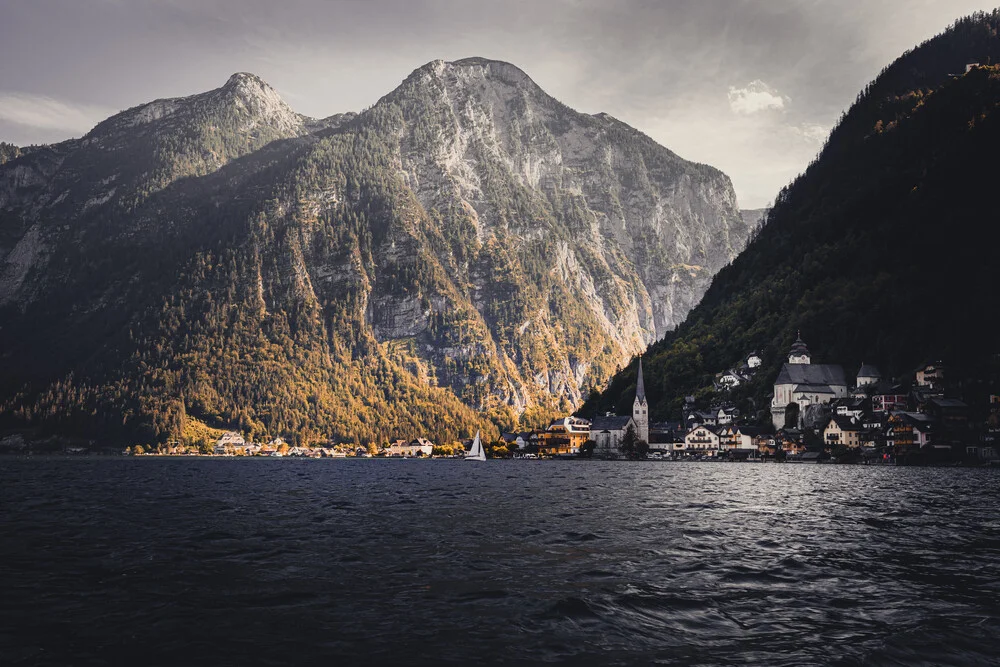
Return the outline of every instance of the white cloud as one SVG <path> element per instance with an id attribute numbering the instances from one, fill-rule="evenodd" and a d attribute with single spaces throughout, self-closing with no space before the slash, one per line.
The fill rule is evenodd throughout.
<path id="1" fill-rule="evenodd" d="M 751 114 L 771 109 L 780 110 L 785 109 L 785 98 L 779 95 L 777 91 L 759 79 L 751 82 L 742 88 L 730 87 L 728 94 L 729 103 L 733 112 L 741 114 Z"/>
<path id="2" fill-rule="evenodd" d="M 822 144 L 827 138 L 832 128 L 823 125 L 811 123 L 806 123 L 789 128 L 793 134 L 804 142 L 810 144 Z"/>
<path id="3" fill-rule="evenodd" d="M 44 96 L 15 92 L 0 92 L 0 120 L 27 127 L 48 130 L 58 130 L 81 134 L 87 132 L 100 121 L 115 113 L 115 110 L 101 106 L 74 104 Z"/>

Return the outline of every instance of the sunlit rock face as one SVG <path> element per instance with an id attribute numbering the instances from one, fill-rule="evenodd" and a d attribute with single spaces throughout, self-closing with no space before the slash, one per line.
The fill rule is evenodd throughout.
<path id="1" fill-rule="evenodd" d="M 520 373 L 511 382 L 531 393 L 564 394 L 576 402 L 588 382 L 602 383 L 608 371 L 679 323 L 707 289 L 713 275 L 744 247 L 750 228 L 741 217 L 729 178 L 713 168 L 685 161 L 639 132 L 605 114 L 593 116 L 575 112 L 544 93 L 523 71 L 509 64 L 479 58 L 450 63 L 435 61 L 415 71 L 398 89 L 378 103 L 395 113 L 391 134 L 400 177 L 442 231 L 464 235 L 462 252 L 438 253 L 460 291 L 468 292 L 477 313 L 503 311 L 500 317 L 485 323 L 501 354 L 513 360 Z M 580 354 L 581 341 L 571 338 L 574 326 L 584 329 L 593 346 L 589 353 Z M 551 292 L 564 295 L 573 312 L 552 302 Z M 502 279 L 489 269 L 500 258 L 507 262 Z M 379 331 L 387 339 L 394 335 L 392 327 Z M 546 341 L 536 354 L 531 351 L 538 340 Z"/>
<path id="2" fill-rule="evenodd" d="M 545 94 L 523 71 L 505 62 L 471 59 L 427 64 L 365 112 L 314 120 L 293 113 L 272 88 L 252 74 L 236 74 L 217 91 L 145 104 L 107 119 L 81 138 L 40 148 L 0 164 L 0 343 L 28 380 L 6 378 L 7 395 L 26 401 L 47 383 L 87 377 L 88 387 L 129 386 L 147 372 L 151 348 L 171 380 L 162 387 L 163 396 L 207 394 L 200 406 L 258 400 L 265 392 L 188 367 L 176 368 L 186 352 L 230 335 L 248 364 L 263 355 L 279 363 L 315 346 L 309 364 L 293 362 L 297 381 L 311 387 L 333 372 L 371 387 L 387 376 L 457 398 L 468 407 L 503 416 L 534 407 L 568 409 L 654 339 L 678 324 L 698 301 L 716 272 L 744 247 L 751 226 L 741 217 L 729 178 L 714 168 L 686 161 L 611 116 L 579 114 Z M 55 324 L 76 332 L 73 348 L 32 365 L 48 348 L 25 334 Z M 324 391 L 317 391 L 308 421 L 339 423 L 323 404 Z M 376 412 L 374 401 L 351 410 Z M 61 340 L 54 331 L 35 340 Z M 370 363 L 393 369 L 370 373 Z"/>

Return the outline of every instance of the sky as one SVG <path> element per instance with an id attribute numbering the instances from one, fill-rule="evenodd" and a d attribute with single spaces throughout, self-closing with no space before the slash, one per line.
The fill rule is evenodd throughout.
<path id="1" fill-rule="evenodd" d="M 585 113 L 606 112 L 637 128 L 686 159 L 713 165 L 731 176 L 742 208 L 762 208 L 815 157 L 833 125 L 868 81 L 903 52 L 942 31 L 957 18 L 992 6 L 965 0 L 527 0 L 0 0 L 0 140 L 18 144 L 47 143 L 80 136 L 112 113 L 158 98 L 180 96 L 217 88 L 235 71 L 251 71 L 268 81 L 296 111 L 316 118 L 369 107 L 399 84 L 412 70 L 432 60 L 479 56 L 512 62 L 528 73 L 544 90 L 569 106 Z"/>

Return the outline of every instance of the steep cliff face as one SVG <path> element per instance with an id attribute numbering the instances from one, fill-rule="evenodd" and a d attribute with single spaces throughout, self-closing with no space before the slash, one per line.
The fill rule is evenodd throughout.
<path id="1" fill-rule="evenodd" d="M 376 439 L 430 428 L 453 437 L 477 423 L 477 410 L 510 427 L 524 411 L 568 410 L 629 357 L 680 321 L 748 237 L 728 177 L 710 167 L 688 163 L 613 117 L 582 115 L 553 100 L 513 65 L 473 58 L 455 63 L 433 62 L 415 71 L 401 86 L 361 115 L 344 114 L 317 121 L 296 115 L 257 77 L 239 73 L 214 92 L 135 107 L 103 122 L 84 138 L 38 149 L 0 165 L 0 336 L 5 371 L 0 379 L 4 411 L 17 421 L 57 423 L 71 429 L 114 428 L 161 439 L 176 433 L 188 415 L 258 433 Z"/>
<path id="2" fill-rule="evenodd" d="M 501 62 L 473 59 L 449 63 L 437 61 L 418 69 L 398 89 L 378 103 L 397 115 L 391 134 L 400 176 L 439 229 L 464 247 L 445 247 L 436 255 L 459 292 L 472 296 L 474 309 L 482 314 L 501 360 L 512 359 L 521 377 L 510 377 L 503 399 L 520 406 L 556 394 L 577 403 L 589 383 L 600 383 L 615 366 L 676 325 L 697 302 L 716 271 L 733 259 L 746 242 L 749 229 L 740 216 L 729 178 L 715 169 L 686 162 L 640 133 L 607 115 L 591 116 L 574 112 L 547 95 L 516 67 Z M 408 337 L 426 330 L 426 323 L 408 316 L 412 304 L 380 298 L 375 313 L 377 335 L 384 340 Z M 468 379 L 460 376 L 449 382 L 459 392 Z M 432 363 L 441 369 L 444 359 L 431 353 Z M 392 313 L 391 321 L 379 321 L 378 313 Z"/>
<path id="3" fill-rule="evenodd" d="M 632 128 L 605 114 L 590 116 L 573 111 L 544 93 L 519 69 L 506 63 L 475 58 L 451 63 L 437 61 L 418 70 L 383 102 L 397 103 L 403 111 L 400 145 L 402 174 L 427 210 L 457 205 L 472 211 L 477 241 L 483 241 L 502 227 L 527 242 L 547 234 L 568 237 L 576 254 L 586 248 L 598 255 L 603 269 L 644 295 L 629 294 L 630 309 L 635 311 L 638 328 L 625 321 L 617 329 L 625 341 L 647 342 L 677 325 L 707 286 L 712 276 L 744 247 L 747 234 L 729 178 L 715 169 L 685 161 Z M 677 283 L 691 286 L 695 301 L 687 301 Z M 518 210 L 519 200 L 536 207 L 529 216 Z M 609 303 L 600 310 L 616 310 Z"/>

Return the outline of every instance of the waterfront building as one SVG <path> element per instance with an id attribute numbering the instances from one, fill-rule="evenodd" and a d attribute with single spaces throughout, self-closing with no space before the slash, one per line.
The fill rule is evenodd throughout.
<path id="1" fill-rule="evenodd" d="M 386 453 L 389 457 L 427 457 L 431 456 L 434 444 L 424 438 L 418 438 L 412 441 L 400 440 L 396 440 L 387 448 Z"/>
<path id="2" fill-rule="evenodd" d="M 735 429 L 734 438 L 735 441 L 734 448 L 740 450 L 752 451 L 758 449 L 758 439 L 762 437 L 767 438 L 769 437 L 773 444 L 773 436 L 766 435 L 761 428 L 749 426 L 741 426 Z"/>
<path id="3" fill-rule="evenodd" d="M 224 433 L 217 441 L 213 449 L 213 453 L 218 455 L 225 454 L 230 454 L 234 452 L 236 448 L 242 448 L 246 446 L 246 442 L 243 436 L 237 432 L 229 431 Z"/>
<path id="4" fill-rule="evenodd" d="M 689 432 L 685 437 L 684 449 L 690 455 L 704 455 L 712 457 L 716 456 L 720 447 L 720 436 L 705 426 L 699 426 Z"/>
<path id="5" fill-rule="evenodd" d="M 577 454 L 584 443 L 591 438 L 591 422 L 585 419 L 570 416 L 553 420 L 546 430 L 540 433 L 538 440 L 539 453 L 550 455 L 570 455 Z"/>
<path id="6" fill-rule="evenodd" d="M 609 415 L 595 418 L 591 424 L 590 437 L 596 443 L 594 456 L 600 458 L 617 458 L 620 454 L 620 444 L 629 426 L 635 429 L 635 423 L 632 416 L 620 416 Z"/>
<path id="7" fill-rule="evenodd" d="M 854 416 L 834 415 L 829 420 L 824 430 L 824 442 L 827 447 L 841 445 L 851 448 L 861 447 L 863 426 Z"/>

